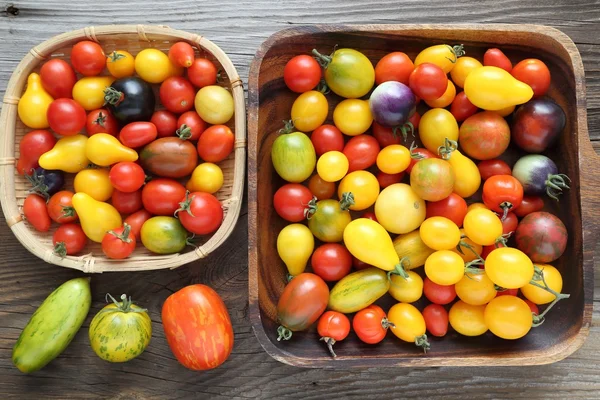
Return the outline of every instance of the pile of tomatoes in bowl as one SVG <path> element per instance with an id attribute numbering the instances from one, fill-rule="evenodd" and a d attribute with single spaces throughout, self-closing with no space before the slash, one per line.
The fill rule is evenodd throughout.
<path id="1" fill-rule="evenodd" d="M 103 253 L 109 258 L 120 259 L 128 257 L 140 241 L 147 250 L 158 255 L 182 252 L 193 235 L 207 235 L 216 231 L 222 223 L 224 213 L 221 202 L 216 197 L 224 182 L 223 171 L 219 164 L 229 158 L 234 146 L 234 134 L 227 125 L 235 112 L 231 92 L 218 84 L 218 69 L 209 59 L 197 57 L 192 46 L 185 42 L 173 43 L 167 53 L 155 48 L 145 48 L 134 56 L 125 49 L 103 49 L 100 43 L 81 41 L 72 46 L 69 62 L 56 58 L 45 62 L 38 72 L 28 75 L 27 86 L 18 104 L 18 118 L 30 130 L 20 139 L 17 171 L 32 183 L 31 192 L 24 200 L 23 211 L 26 220 L 39 232 L 48 232 L 53 222 L 60 225 L 53 233 L 54 253 L 61 256 L 81 254 L 89 240 L 101 244 Z M 64 185 L 70 173 L 73 179 L 72 190 Z"/>
<path id="2" fill-rule="evenodd" d="M 372 345 L 383 340 L 390 329 L 395 337 L 429 350 L 428 335 L 444 337 L 450 328 L 464 336 L 478 336 L 490 332 L 501 339 L 516 340 L 544 322 L 545 315 L 557 302 L 570 296 L 562 293 L 562 273 L 552 265 L 565 252 L 568 236 L 565 224 L 544 205 L 558 200 L 571 181 L 547 155 L 566 127 L 566 114 L 547 94 L 551 83 L 551 72 L 542 60 L 531 58 L 514 63 L 499 49 L 489 48 L 481 60 L 465 55 L 464 46 L 436 45 L 423 49 L 414 59 L 399 51 L 388 54 L 374 63 L 362 53 L 352 48 L 336 48 L 329 56 L 316 51 L 291 58 L 284 68 L 283 79 L 290 90 L 299 94 L 290 109 L 290 119 L 272 144 L 271 157 L 275 172 L 287 183 L 277 189 L 272 200 L 276 213 L 288 223 L 277 235 L 277 251 L 287 271 L 289 280 L 278 302 L 278 340 L 291 340 L 295 331 L 305 331 L 317 322 L 317 332 L 334 357 L 333 344 L 346 338 L 352 328 L 361 341 Z M 397 302 L 386 311 L 374 303 L 388 295 Z M 515 163 L 507 153 L 510 146 L 520 153 Z M 413 305 L 424 297 L 428 300 L 422 310 Z"/>

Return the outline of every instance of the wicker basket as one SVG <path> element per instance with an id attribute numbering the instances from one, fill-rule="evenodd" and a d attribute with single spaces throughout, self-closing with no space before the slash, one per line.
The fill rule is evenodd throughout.
<path id="1" fill-rule="evenodd" d="M 228 57 L 218 46 L 201 36 L 161 26 L 131 25 L 113 25 L 86 28 L 59 35 L 31 49 L 18 65 L 12 75 L 5 93 L 0 121 L 0 201 L 8 225 L 22 244 L 31 252 L 47 262 L 87 272 L 128 271 L 174 268 L 205 257 L 223 243 L 232 232 L 239 216 L 243 196 L 246 156 L 246 116 L 243 86 L 235 68 Z M 216 195 L 223 205 L 225 218 L 219 229 L 212 235 L 195 239 L 196 248 L 189 246 L 185 252 L 169 255 L 157 255 L 148 251 L 140 244 L 128 259 L 119 261 L 106 258 L 97 243 L 89 242 L 84 255 L 60 257 L 53 253 L 52 238 L 54 227 L 49 232 L 39 233 L 21 215 L 22 205 L 30 187 L 26 179 L 16 172 L 15 163 L 19 156 L 19 141 L 30 130 L 17 117 L 17 105 L 20 97 L 24 91 L 28 75 L 32 72 L 38 72 L 44 61 L 50 58 L 61 58 L 69 61 L 71 47 L 80 40 L 92 40 L 101 44 L 106 53 L 119 49 L 124 49 L 135 55 L 144 48 L 156 48 L 166 52 L 173 42 L 186 41 L 196 48 L 199 54 L 210 59 L 223 73 L 221 84 L 232 92 L 235 106 L 235 114 L 229 125 L 235 133 L 235 149 L 229 157 L 219 164 L 224 174 L 224 185 Z M 72 188 L 72 175 L 67 182 L 67 188 Z"/>

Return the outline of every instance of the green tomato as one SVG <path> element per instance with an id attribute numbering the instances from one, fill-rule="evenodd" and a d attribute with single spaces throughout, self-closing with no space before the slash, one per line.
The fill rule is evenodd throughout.
<path id="1" fill-rule="evenodd" d="M 325 68 L 325 80 L 330 89 L 335 93 L 344 98 L 359 98 L 365 95 L 372 89 L 375 79 L 375 73 L 374 68 L 370 60 L 363 54 L 355 50 L 346 48 L 335 50 L 331 56 L 322 55 L 315 50 L 312 51 Z"/>
<path id="2" fill-rule="evenodd" d="M 140 235 L 143 245 L 149 250 L 158 254 L 170 254 L 180 252 L 185 248 L 187 240 L 187 232 L 177 218 L 165 216 L 157 216 L 149 219 L 142 225 Z"/>
<path id="3" fill-rule="evenodd" d="M 351 221 L 351 216 L 347 208 L 354 202 L 352 196 L 345 192 L 342 197 L 342 201 L 331 199 L 322 200 L 317 202 L 311 201 L 308 209 L 309 215 L 308 226 L 310 230 L 316 238 L 324 242 L 339 242 L 343 240 L 343 233 L 345 228 Z"/>
<path id="4" fill-rule="evenodd" d="M 309 178 L 315 169 L 316 161 L 316 153 L 313 145 L 309 137 L 303 133 L 299 132 L 283 133 L 274 141 L 271 151 L 271 156 L 274 168 L 279 175 L 288 182 L 299 183 Z"/>

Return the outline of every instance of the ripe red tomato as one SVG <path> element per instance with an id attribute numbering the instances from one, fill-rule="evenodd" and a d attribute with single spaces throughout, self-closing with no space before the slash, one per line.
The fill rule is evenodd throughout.
<path id="1" fill-rule="evenodd" d="M 435 304 L 444 305 L 451 303 L 456 297 L 455 285 L 451 285 L 445 286 L 436 284 L 426 277 L 424 280 L 423 288 L 423 292 L 426 298 L 431 302 Z"/>
<path id="2" fill-rule="evenodd" d="M 333 311 L 326 311 L 319 319 L 317 327 L 317 331 L 321 338 L 326 344 L 332 356 L 337 357 L 333 350 L 333 346 L 336 342 L 344 340 L 348 335 L 350 331 L 350 322 L 347 316 L 339 312 Z"/>
<path id="3" fill-rule="evenodd" d="M 312 271 L 324 280 L 330 282 L 340 280 L 349 273 L 352 267 L 352 257 L 349 251 L 342 245 L 338 243 L 327 243 L 318 247 L 314 252 L 311 259 Z"/>
<path id="4" fill-rule="evenodd" d="M 50 131 L 46 130 L 33 130 L 24 135 L 19 144 L 19 151 L 20 155 L 16 166 L 18 173 L 22 175 L 27 174 L 31 174 L 31 171 L 39 166 L 39 160 L 40 156 L 53 148 L 57 141 Z"/>
<path id="5" fill-rule="evenodd" d="M 477 107 L 470 102 L 466 96 L 466 94 L 464 91 L 457 94 L 452 102 L 450 107 L 450 111 L 457 121 L 460 122 L 465 120 L 476 113 L 478 111 L 478 107 Z"/>
<path id="6" fill-rule="evenodd" d="M 26 196 L 23 206 L 23 212 L 26 219 L 37 231 L 42 232 L 48 231 L 51 225 L 51 222 L 46 205 L 45 199 L 38 195 L 33 193 Z"/>
<path id="7" fill-rule="evenodd" d="M 201 135 L 198 141 L 197 146 L 198 153 L 203 160 L 207 162 L 217 163 L 227 158 L 233 149 L 235 137 L 231 130 L 226 125 L 213 125 L 204 131 Z"/>
<path id="8" fill-rule="evenodd" d="M 479 171 L 482 179 L 484 181 L 495 175 L 512 175 L 512 171 L 509 165 L 505 161 L 498 159 L 492 159 L 480 161 L 477 165 Z"/>
<path id="9" fill-rule="evenodd" d="M 505 119 L 496 113 L 491 111 L 484 111 L 475 114 L 466 119 L 460 126 L 459 137 L 458 141 L 462 150 L 465 154 L 474 159 L 481 160 L 485 160 L 497 158 L 505 152 L 509 145 L 511 136 L 510 128 Z"/>
<path id="10" fill-rule="evenodd" d="M 507 295 L 512 296 L 517 296 L 518 294 L 519 289 L 506 289 L 502 291 L 498 291 L 496 294 L 496 297 Z"/>
<path id="11" fill-rule="evenodd" d="M 195 284 L 186 287 L 169 296 L 165 301 L 162 308 L 162 322 L 168 344 L 171 350 L 179 362 L 187 368 L 194 370 L 207 370 L 215 368 L 222 364 L 229 356 L 232 350 L 234 342 L 234 336 L 229 315 L 226 307 L 222 300 L 216 292 L 208 286 L 200 284 Z M 207 316 L 201 319 L 197 316 Z"/>
<path id="12" fill-rule="evenodd" d="M 65 98 L 72 98 L 72 90 L 77 80 L 76 74 L 71 66 L 63 60 L 59 59 L 52 59 L 43 64 L 40 70 L 40 75 L 42 86 L 54 99 Z"/>
<path id="13" fill-rule="evenodd" d="M 203 235 L 209 234 L 217 230 L 223 221 L 223 209 L 221 204 L 215 196 L 209 193 L 201 192 L 187 193 L 184 199 L 180 204 L 177 215 L 182 225 L 190 232 L 194 234 Z"/>
<path id="14" fill-rule="evenodd" d="M 178 114 L 188 111 L 194 107 L 194 103 L 196 92 L 195 88 L 190 81 L 180 76 L 168 77 L 160 86 L 159 95 L 162 105 L 169 111 Z"/>
<path id="15" fill-rule="evenodd" d="M 284 185 L 276 191 L 273 200 L 274 207 L 278 215 L 289 222 L 298 222 L 302 221 L 306 218 L 304 213 L 307 206 L 313 197 L 313 193 L 308 188 L 303 185 L 295 183 L 289 183 Z"/>
<path id="16" fill-rule="evenodd" d="M 512 70 L 512 62 L 508 58 L 500 49 L 494 48 L 490 48 L 484 53 L 483 60 L 483 66 L 494 66 L 505 70 L 510 73 Z"/>
<path id="17" fill-rule="evenodd" d="M 72 202 L 73 192 L 65 190 L 56 193 L 49 199 L 47 206 L 49 217 L 54 221 L 58 223 L 69 223 L 78 219 L 77 213 L 73 207 Z"/>
<path id="18" fill-rule="evenodd" d="M 549 70 L 545 63 L 538 59 L 525 59 L 515 65 L 512 70 L 512 74 L 514 78 L 531 86 L 534 92 L 534 97 L 539 97 L 544 95 L 548 91 L 551 81 L 551 75 Z"/>
<path id="19" fill-rule="evenodd" d="M 103 238 L 101 244 L 103 253 L 109 258 L 114 259 L 125 259 L 134 251 L 136 244 L 136 238 L 131 231 L 131 226 L 123 224 L 125 226 L 107 232 Z"/>
<path id="20" fill-rule="evenodd" d="M 448 313 L 445 308 L 441 305 L 437 304 L 430 304 L 424 308 L 422 312 L 423 317 L 425 320 L 426 328 L 432 335 L 437 337 L 441 337 L 445 336 L 448 330 Z"/>
<path id="21" fill-rule="evenodd" d="M 150 122 L 156 126 L 157 132 L 157 137 L 159 138 L 163 137 L 174 136 L 176 131 L 181 125 L 178 125 L 178 121 L 177 116 L 173 113 L 167 110 L 159 110 L 154 112 L 151 118 Z M 185 112 L 182 116 L 186 114 Z"/>
<path id="22" fill-rule="evenodd" d="M 321 68 L 317 61 L 313 57 L 306 55 L 300 55 L 294 57 L 288 61 L 284 69 L 284 80 L 288 88 L 294 92 L 299 93 L 303 93 L 314 89 L 319 83 L 322 75 Z"/>
<path id="23" fill-rule="evenodd" d="M 130 148 L 138 148 L 146 145 L 153 141 L 157 138 L 157 128 L 152 122 L 139 121 L 137 122 L 133 122 L 126 125 L 122 128 L 119 134 L 119 139 L 122 144 Z"/>
<path id="24" fill-rule="evenodd" d="M 347 142 L 343 149 L 343 153 L 347 158 L 349 162 L 349 166 L 348 173 L 359 170 L 367 169 L 368 168 L 375 164 L 380 148 L 378 141 L 372 136 L 363 134 L 363 135 L 354 136 Z"/>
<path id="25" fill-rule="evenodd" d="M 382 189 L 387 187 L 393 184 L 401 182 L 405 174 L 405 172 L 404 171 L 396 174 L 387 174 L 383 172 L 379 171 L 376 176 L 378 181 L 381 188 Z"/>
<path id="26" fill-rule="evenodd" d="M 412 170 L 412 169 L 417 162 L 423 159 L 434 158 L 439 158 L 437 155 L 427 149 L 423 148 L 413 148 L 415 149 L 411 149 L 411 160 L 409 165 L 406 170 L 406 172 L 410 174 Z"/>
<path id="27" fill-rule="evenodd" d="M 532 313 L 538 315 L 539 315 L 539 310 L 538 306 L 534 303 L 527 299 L 523 300 L 525 301 L 531 310 Z"/>
<path id="28" fill-rule="evenodd" d="M 372 265 L 366 263 L 353 256 L 352 257 L 352 265 L 354 269 L 358 271 L 359 270 L 367 269 L 372 267 Z"/>
<path id="29" fill-rule="evenodd" d="M 77 134 L 85 127 L 87 118 L 85 110 L 80 104 L 71 99 L 66 98 L 62 98 L 53 101 L 50 105 L 47 111 L 47 117 L 50 128 L 60 135 L 69 136 Z"/>
<path id="30" fill-rule="evenodd" d="M 498 243 L 495 245 L 483 246 L 482 250 L 481 257 L 485 260 L 490 253 L 497 248 L 501 247 L 505 247 L 502 243 Z"/>
<path id="31" fill-rule="evenodd" d="M 168 52 L 168 56 L 172 63 L 179 66 L 187 68 L 191 66 L 195 58 L 194 49 L 189 43 L 185 42 L 177 42 L 171 46 Z"/>
<path id="32" fill-rule="evenodd" d="M 519 222 L 517 217 L 514 212 L 508 212 L 506 216 L 502 221 L 503 230 L 503 234 L 507 234 L 515 231 L 517 227 Z"/>
<path id="33" fill-rule="evenodd" d="M 372 304 L 356 313 L 352 322 L 352 326 L 359 339 L 365 343 L 370 344 L 375 344 L 381 342 L 386 336 L 388 328 L 391 324 L 387 320 L 386 314 L 381 307 Z"/>
<path id="34" fill-rule="evenodd" d="M 326 124 L 319 127 L 313 131 L 310 137 L 314 147 L 317 157 L 329 151 L 337 151 L 342 152 L 344 147 L 344 140 L 343 135 L 339 129 L 333 125 Z"/>
<path id="35" fill-rule="evenodd" d="M 90 41 L 81 41 L 74 45 L 71 51 L 71 64 L 75 70 L 85 76 L 94 76 L 100 74 L 106 65 L 106 56 L 101 46 L 97 43 Z"/>
<path id="36" fill-rule="evenodd" d="M 377 218 L 375 213 L 371 211 L 365 211 L 367 212 L 363 212 L 363 215 L 362 213 L 361 218 L 366 218 L 376 222 L 378 222 Z"/>
<path id="37" fill-rule="evenodd" d="M 204 120 L 203 121 L 196 111 L 192 110 L 182 114 L 176 121 L 176 133 L 180 138 L 190 140 L 198 140 L 203 133 L 207 129 L 208 125 Z"/>
<path id="38" fill-rule="evenodd" d="M 413 126 L 415 133 L 418 129 L 419 124 L 420 122 L 421 117 L 419 113 L 420 112 L 415 111 L 409 118 L 407 122 L 410 122 Z M 421 100 L 417 97 L 416 105 Z"/>
<path id="39" fill-rule="evenodd" d="M 521 204 L 513 212 L 519 217 L 524 217 L 529 214 L 533 212 L 540 211 L 544 208 L 544 201 L 542 197 L 536 196 L 524 195 Z"/>
<path id="40" fill-rule="evenodd" d="M 431 63 L 423 63 L 416 67 L 410 75 L 409 80 L 409 86 L 414 93 L 421 99 L 426 101 L 435 100 L 442 96 L 446 91 L 448 84 L 448 80 L 447 76 L 439 66 Z"/>
<path id="41" fill-rule="evenodd" d="M 191 66 L 187 70 L 187 75 L 192 84 L 198 88 L 202 88 L 206 86 L 215 85 L 217 82 L 217 78 L 218 72 L 216 67 L 211 61 L 204 58 L 195 58 Z"/>
<path id="42" fill-rule="evenodd" d="M 141 166 L 133 162 L 119 162 L 111 167 L 109 174 L 109 179 L 113 187 L 118 190 L 124 192 L 135 192 L 143 186 L 146 178 L 145 173 Z"/>
<path id="43" fill-rule="evenodd" d="M 71 223 L 66 223 L 62 225 L 54 232 L 53 237 L 54 252 L 61 257 L 68 255 L 74 255 L 82 251 L 87 244 L 88 240 L 83 230 L 79 224 Z"/>
<path id="44" fill-rule="evenodd" d="M 492 210 L 500 213 L 517 208 L 521 204 L 523 197 L 523 186 L 517 179 L 510 175 L 496 175 L 487 179 L 483 186 L 482 200 L 487 207 Z"/>
<path id="45" fill-rule="evenodd" d="M 119 125 L 117 121 L 111 113 L 106 109 L 102 108 L 102 109 L 93 110 L 87 115 L 86 122 L 86 129 L 88 136 L 91 136 L 98 133 L 107 133 L 113 136 L 117 136 L 119 132 Z"/>
<path id="46" fill-rule="evenodd" d="M 122 214 L 130 214 L 138 211 L 143 208 L 142 197 L 142 190 L 138 190 L 133 192 L 123 192 L 118 190 L 114 190 L 111 198 L 111 202 L 114 207 Z"/>
<path id="47" fill-rule="evenodd" d="M 451 193 L 447 198 L 434 202 L 427 202 L 426 209 L 426 219 L 435 216 L 440 216 L 448 218 L 455 223 L 458 227 L 462 226 L 464 218 L 467 212 L 467 204 L 465 200 L 455 193 Z"/>
<path id="48" fill-rule="evenodd" d="M 393 128 L 387 127 L 381 125 L 374 121 L 372 125 L 373 136 L 379 144 L 381 148 L 383 148 L 393 144 L 402 144 L 402 138 L 400 133 L 394 134 Z"/>
<path id="49" fill-rule="evenodd" d="M 319 200 L 329 199 L 333 196 L 336 191 L 336 186 L 335 182 L 330 182 L 324 181 L 318 174 L 314 174 L 309 180 L 308 187 L 311 193 Z"/>
<path id="50" fill-rule="evenodd" d="M 414 64 L 410 58 L 403 52 L 392 52 L 380 59 L 375 68 L 375 81 L 377 85 L 387 81 L 397 81 L 402 83 L 408 85 L 410 75 L 414 69 Z"/>
<path id="51" fill-rule="evenodd" d="M 142 209 L 128 216 L 123 222 L 131 226 L 131 231 L 137 239 L 139 237 L 142 225 L 149 219 L 153 216 L 148 210 Z"/>
<path id="52" fill-rule="evenodd" d="M 142 191 L 142 201 L 145 209 L 155 215 L 172 216 L 179 207 L 179 203 L 186 197 L 186 190 L 184 186 L 178 182 L 172 179 L 162 178 L 152 180 L 145 185 Z"/>

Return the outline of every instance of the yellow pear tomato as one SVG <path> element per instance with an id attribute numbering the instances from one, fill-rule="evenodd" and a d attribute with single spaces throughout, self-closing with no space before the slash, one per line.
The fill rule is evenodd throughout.
<path id="1" fill-rule="evenodd" d="M 516 79 L 508 72 L 500 68 L 492 66 L 485 66 L 473 70 L 466 78 L 464 86 L 464 90 L 467 97 L 472 104 L 484 110 L 500 110 L 515 105 L 522 104 L 530 100 L 533 96 L 533 89 L 528 85 Z"/>

